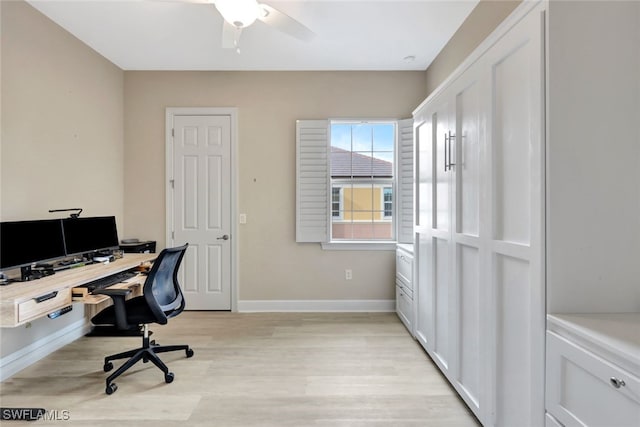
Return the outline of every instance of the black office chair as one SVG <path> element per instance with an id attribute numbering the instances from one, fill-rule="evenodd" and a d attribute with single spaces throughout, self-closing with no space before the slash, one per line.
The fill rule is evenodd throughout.
<path id="1" fill-rule="evenodd" d="M 185 303 L 177 278 L 177 273 L 188 244 L 184 246 L 164 249 L 159 255 L 153 265 L 143 286 L 143 295 L 128 300 L 124 298 L 132 291 L 128 289 L 103 289 L 94 291 L 94 294 L 103 294 L 111 297 L 114 304 L 102 311 L 92 318 L 92 322 L 97 325 L 115 325 L 118 329 L 129 330 L 142 326 L 143 336 L 142 347 L 137 349 L 105 357 L 104 372 L 113 370 L 112 360 L 130 358 L 106 379 L 106 394 L 113 394 L 117 389 L 117 385 L 112 381 L 140 360 L 153 362 L 165 375 L 165 383 L 172 383 L 174 376 L 156 354 L 166 352 L 184 350 L 188 358 L 193 356 L 194 352 L 188 345 L 159 346 L 153 341 L 149 341 L 148 323 L 167 324 L 168 319 L 177 315 L 183 311 Z"/>

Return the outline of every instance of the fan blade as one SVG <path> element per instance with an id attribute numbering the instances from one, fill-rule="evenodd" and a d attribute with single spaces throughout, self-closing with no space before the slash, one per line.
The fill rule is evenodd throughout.
<path id="1" fill-rule="evenodd" d="M 315 37 L 315 33 L 305 26 L 293 18 L 266 4 L 263 3 L 258 6 L 265 12 L 265 16 L 258 16 L 258 19 L 267 24 L 287 34 L 304 41 L 309 41 Z"/>
<path id="2" fill-rule="evenodd" d="M 215 0 L 152 0 L 157 2 L 176 3 L 197 4 L 213 4 Z"/>
<path id="3" fill-rule="evenodd" d="M 229 49 L 238 49 L 239 45 L 239 41 L 242 29 L 236 27 L 229 23 L 225 20 L 223 20 L 222 35 L 222 48 Z"/>

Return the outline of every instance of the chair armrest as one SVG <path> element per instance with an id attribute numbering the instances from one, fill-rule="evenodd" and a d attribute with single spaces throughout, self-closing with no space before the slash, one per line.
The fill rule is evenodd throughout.
<path id="1" fill-rule="evenodd" d="M 122 330 L 129 329 L 131 325 L 128 324 L 127 319 L 125 301 L 125 297 L 132 292 L 131 289 L 112 289 L 106 288 L 104 289 L 94 290 L 93 295 L 107 295 L 113 300 L 114 306 L 115 319 L 116 327 Z"/>
<path id="2" fill-rule="evenodd" d="M 113 289 L 106 288 L 104 289 L 93 290 L 95 291 L 91 292 L 95 295 L 106 295 L 112 297 L 112 298 L 121 296 L 122 297 L 126 296 L 132 292 L 131 289 L 126 288 L 126 289 L 121 288 L 117 289 Z"/>

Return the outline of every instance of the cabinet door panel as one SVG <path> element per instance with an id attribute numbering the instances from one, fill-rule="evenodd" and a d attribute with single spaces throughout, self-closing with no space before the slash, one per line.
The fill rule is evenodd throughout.
<path id="1" fill-rule="evenodd" d="M 449 322 L 450 312 L 449 304 L 451 280 L 450 279 L 450 254 L 449 241 L 444 239 L 434 238 L 432 243 L 433 247 L 434 266 L 435 270 L 433 276 L 435 280 L 434 286 L 435 290 L 435 339 L 434 352 L 445 369 L 447 369 L 449 364 L 450 336 Z"/>
<path id="2" fill-rule="evenodd" d="M 494 234 L 496 239 L 510 242 L 526 244 L 530 243 L 531 179 L 531 169 L 530 152 L 532 144 L 539 141 L 532 141 L 530 132 L 532 116 L 531 87 L 526 83 L 531 81 L 531 61 L 538 58 L 531 58 L 527 42 L 492 65 L 492 75 L 494 100 L 493 137 L 495 205 L 495 225 Z"/>
<path id="3" fill-rule="evenodd" d="M 456 352 L 458 360 L 458 368 L 456 380 L 473 405 L 477 408 L 480 382 L 480 333 L 480 273 L 479 250 L 474 247 L 459 245 L 456 256 L 458 267 L 457 275 L 459 294 L 457 312 L 457 316 L 459 324 L 457 333 L 458 339 L 458 344 Z"/>
<path id="4" fill-rule="evenodd" d="M 529 296 L 529 283 L 530 265 L 525 261 L 498 255 L 495 260 L 495 272 L 497 291 L 497 334 L 498 338 L 496 362 L 498 366 L 496 390 L 497 394 L 497 414 L 498 425 L 505 426 L 518 425 L 522 420 L 523 414 L 531 414 L 531 386 L 530 373 L 527 368 L 531 366 L 531 359 L 533 352 L 531 341 L 529 337 L 532 326 Z"/>
<path id="5" fill-rule="evenodd" d="M 442 103 L 433 116 L 433 127 L 435 134 L 432 139 L 435 141 L 434 152 L 434 157 L 435 161 L 434 166 L 435 201 L 434 212 L 435 221 L 433 228 L 443 231 L 450 230 L 451 214 L 451 171 L 445 169 L 445 164 L 448 160 L 449 153 L 445 141 L 445 135 L 448 135 L 452 130 L 449 126 L 449 103 Z"/>
<path id="6" fill-rule="evenodd" d="M 416 129 L 415 133 L 416 137 L 416 180 L 417 184 L 416 195 L 416 204 L 418 211 L 415 216 L 416 220 L 416 226 L 421 227 L 433 227 L 433 184 L 434 180 L 433 161 L 434 148 L 432 120 L 431 115 L 426 115 L 425 121 L 416 125 Z"/>
<path id="7" fill-rule="evenodd" d="M 474 80 L 456 95 L 456 126 L 455 149 L 456 156 L 455 161 L 457 205 L 456 209 L 457 219 L 457 232 L 474 236 L 479 236 L 479 183 L 480 123 L 479 84 Z"/>
<path id="8" fill-rule="evenodd" d="M 433 281 L 432 277 L 433 269 L 430 240 L 425 233 L 417 232 L 415 240 L 415 249 L 414 259 L 418 264 L 418 273 L 416 279 L 414 298 L 417 301 L 415 315 L 415 337 L 427 351 L 431 348 L 433 339 L 434 311 L 434 294 L 432 285 Z"/>

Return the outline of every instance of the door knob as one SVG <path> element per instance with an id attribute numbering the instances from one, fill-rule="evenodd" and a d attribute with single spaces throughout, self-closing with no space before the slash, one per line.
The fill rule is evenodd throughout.
<path id="1" fill-rule="evenodd" d="M 229 240 L 229 235 L 225 235 L 227 234 L 223 235 L 222 237 L 218 237 L 217 240 Z"/>

